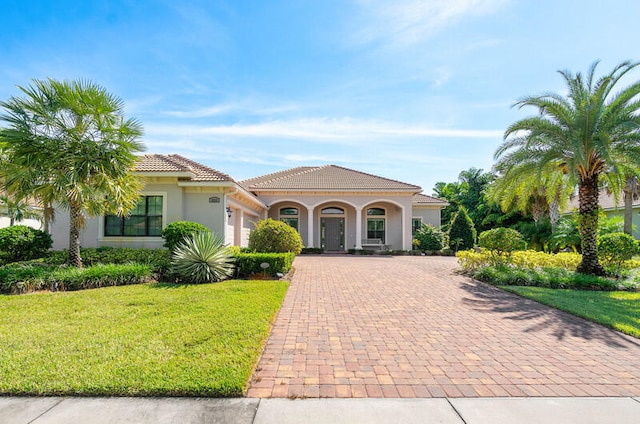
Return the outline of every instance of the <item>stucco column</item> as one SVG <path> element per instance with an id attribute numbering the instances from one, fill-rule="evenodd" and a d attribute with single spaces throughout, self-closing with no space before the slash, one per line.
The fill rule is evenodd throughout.
<path id="1" fill-rule="evenodd" d="M 234 211 L 235 215 L 234 232 L 234 246 L 242 246 L 242 239 L 244 219 L 244 210 L 241 208 Z"/>
<path id="2" fill-rule="evenodd" d="M 362 249 L 362 208 L 360 207 L 356 207 L 356 239 L 355 248 L 358 249 Z"/>
<path id="3" fill-rule="evenodd" d="M 307 207 L 308 219 L 308 228 L 307 243 L 307 247 L 314 247 L 314 209 L 313 207 Z"/>

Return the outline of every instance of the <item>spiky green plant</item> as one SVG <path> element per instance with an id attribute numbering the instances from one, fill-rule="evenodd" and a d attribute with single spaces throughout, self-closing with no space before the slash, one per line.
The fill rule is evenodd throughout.
<path id="1" fill-rule="evenodd" d="M 202 232 L 193 235 L 182 242 L 176 247 L 172 256 L 172 267 L 174 272 L 182 281 L 200 284 L 221 281 L 232 276 L 234 269 L 234 259 L 228 247 L 224 245 L 224 241 L 221 237 L 210 232 Z"/>

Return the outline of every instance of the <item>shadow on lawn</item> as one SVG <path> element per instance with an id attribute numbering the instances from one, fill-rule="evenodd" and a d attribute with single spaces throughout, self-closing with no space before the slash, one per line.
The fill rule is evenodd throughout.
<path id="1" fill-rule="evenodd" d="M 478 281 L 468 279 L 460 283 L 460 287 L 473 297 L 463 298 L 463 302 L 478 311 L 506 314 L 505 319 L 521 321 L 532 320 L 532 325 L 523 331 L 527 332 L 550 331 L 559 341 L 568 336 L 578 337 L 588 340 L 598 340 L 610 346 L 620 348 L 640 347 L 640 341 L 604 326 L 519 296 Z"/>

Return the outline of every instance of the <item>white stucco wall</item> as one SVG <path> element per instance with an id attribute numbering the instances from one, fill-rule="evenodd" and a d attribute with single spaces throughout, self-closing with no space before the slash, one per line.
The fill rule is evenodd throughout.
<path id="1" fill-rule="evenodd" d="M 441 211 L 440 207 L 428 206 L 414 206 L 413 209 L 412 218 L 422 218 L 423 224 L 430 224 L 437 228 L 441 226 Z"/>

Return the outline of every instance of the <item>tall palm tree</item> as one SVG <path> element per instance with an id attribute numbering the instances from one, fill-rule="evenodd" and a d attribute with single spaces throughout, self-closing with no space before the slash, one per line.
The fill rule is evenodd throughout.
<path id="1" fill-rule="evenodd" d="M 135 153 L 143 150 L 143 145 L 139 141 L 143 129 L 138 121 L 124 118 L 122 100 L 108 93 L 100 86 L 88 81 L 60 81 L 50 79 L 46 80 L 33 80 L 32 85 L 20 88 L 24 97 L 12 97 L 0 104 L 4 111 L 0 118 L 8 124 L 2 132 L 3 149 L 7 159 L 1 169 L 7 192 L 33 195 L 49 206 L 56 204 L 68 210 L 70 215 L 69 260 L 72 265 L 81 266 L 79 235 L 85 224 L 85 215 L 94 216 L 108 214 L 124 215 L 134 207 L 138 200 L 142 181 L 132 173 L 137 158 Z"/>
<path id="2" fill-rule="evenodd" d="M 496 160 L 506 169 L 525 164 L 535 167 L 541 171 L 550 164 L 557 164 L 578 186 L 582 260 L 578 267 L 578 272 L 596 275 L 604 275 L 604 270 L 598 261 L 596 240 L 598 227 L 598 196 L 600 179 L 605 178 L 612 187 L 620 189 L 619 178 L 612 178 L 618 168 L 634 167 L 640 163 L 640 102 L 637 97 L 640 92 L 640 82 L 635 82 L 616 93 L 612 91 L 624 76 L 636 67 L 639 63 L 624 62 L 615 67 L 609 74 L 596 79 L 595 72 L 598 62 L 594 62 L 585 77 L 580 72 L 575 75 L 568 71 L 560 71 L 567 85 L 568 93 L 565 97 L 555 92 L 526 97 L 516 103 L 516 107 L 532 106 L 538 110 L 538 114 L 515 122 L 505 130 L 505 140 L 495 153 Z"/>

